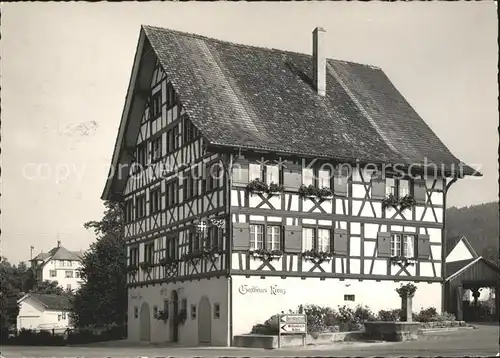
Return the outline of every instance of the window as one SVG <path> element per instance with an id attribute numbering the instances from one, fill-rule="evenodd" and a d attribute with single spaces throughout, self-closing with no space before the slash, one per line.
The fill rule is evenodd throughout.
<path id="1" fill-rule="evenodd" d="M 415 235 L 399 234 L 391 234 L 391 257 L 398 257 L 415 258 L 414 246 L 415 248 Z"/>
<path id="2" fill-rule="evenodd" d="M 330 230 L 328 229 L 318 229 L 318 242 L 316 248 L 318 252 L 330 252 Z"/>
<path id="3" fill-rule="evenodd" d="M 73 278 L 73 271 L 65 271 L 65 278 Z"/>
<path id="4" fill-rule="evenodd" d="M 268 226 L 267 229 L 267 236 L 266 249 L 269 250 L 280 250 L 281 246 L 281 227 L 279 226 Z"/>
<path id="5" fill-rule="evenodd" d="M 327 187 L 325 188 L 330 188 L 330 171 L 328 170 L 324 170 L 320 169 L 319 171 L 318 169 L 318 188 L 322 188 Z"/>
<path id="6" fill-rule="evenodd" d="M 303 247 L 305 252 L 311 250 L 319 252 L 331 252 L 331 229 L 323 228 L 303 228 Z"/>
<path id="7" fill-rule="evenodd" d="M 181 308 L 182 310 L 186 310 L 187 313 L 187 299 L 185 298 L 183 298 L 181 302 Z"/>
<path id="8" fill-rule="evenodd" d="M 136 155 L 136 172 L 138 172 L 142 170 L 145 166 L 147 161 L 147 152 L 146 143 L 144 142 L 137 146 Z"/>
<path id="9" fill-rule="evenodd" d="M 150 191 L 150 212 L 152 213 L 156 213 L 160 211 L 161 211 L 161 186 Z"/>
<path id="10" fill-rule="evenodd" d="M 167 146 L 168 152 L 173 152 L 173 151 L 178 149 L 179 147 L 179 129 L 178 125 L 177 125 L 167 132 Z"/>
<path id="11" fill-rule="evenodd" d="M 153 318 L 155 318 L 155 320 L 158 316 L 158 308 L 159 307 L 155 306 L 153 308 Z"/>
<path id="12" fill-rule="evenodd" d="M 402 198 L 410 194 L 409 180 L 398 180 L 398 194 L 399 198 Z"/>
<path id="13" fill-rule="evenodd" d="M 157 91 L 157 92 L 153 94 L 151 98 L 150 109 L 150 114 L 151 118 L 149 119 L 155 119 L 161 115 L 161 91 Z"/>
<path id="14" fill-rule="evenodd" d="M 391 194 L 397 197 L 397 184 L 395 179 L 391 178 L 386 178 L 386 195 L 390 195 Z"/>
<path id="15" fill-rule="evenodd" d="M 220 317 L 220 304 L 216 303 L 214 305 L 214 319 L 219 319 Z"/>
<path id="16" fill-rule="evenodd" d="M 278 166 L 274 165 L 266 165 L 265 170 L 265 181 L 268 185 L 272 183 L 279 184 L 280 184 L 280 171 Z"/>
<path id="17" fill-rule="evenodd" d="M 221 168 L 219 163 L 212 163 L 212 164 L 208 166 L 207 172 L 207 176 L 206 181 L 207 179 L 207 191 L 218 188 L 219 179 L 221 172 Z"/>
<path id="18" fill-rule="evenodd" d="M 80 271 L 75 271 L 75 278 L 80 278 L 81 276 L 81 275 Z"/>
<path id="19" fill-rule="evenodd" d="M 170 107 L 174 106 L 176 102 L 176 97 L 177 97 L 174 89 L 170 81 L 167 85 L 167 106 Z"/>
<path id="20" fill-rule="evenodd" d="M 162 137 L 160 136 L 151 141 L 151 156 L 152 162 L 156 162 L 160 160 L 162 156 Z"/>
<path id="21" fill-rule="evenodd" d="M 391 178 L 386 178 L 386 195 L 392 194 L 393 195 L 397 198 L 402 198 L 405 196 L 410 194 L 410 182 L 407 180 L 402 180 Z"/>
<path id="22" fill-rule="evenodd" d="M 139 250 L 138 246 L 131 246 L 129 252 L 129 265 L 138 266 L 139 262 Z"/>
<path id="23" fill-rule="evenodd" d="M 186 143 L 193 141 L 198 135 L 198 133 L 197 129 L 186 116 L 183 121 L 183 142 Z"/>
<path id="24" fill-rule="evenodd" d="M 133 221 L 133 217 L 134 203 L 132 199 L 130 199 L 125 202 L 125 206 L 124 215 L 125 222 L 129 223 L 129 222 Z"/>
<path id="25" fill-rule="evenodd" d="M 335 175 L 333 178 L 334 195 L 338 196 L 347 196 L 348 194 L 348 184 L 349 174 L 349 170 L 350 169 L 341 167 L 336 170 Z"/>
<path id="26" fill-rule="evenodd" d="M 168 319 L 169 315 L 169 302 L 168 300 L 164 300 L 163 305 L 163 311 L 166 319 Z"/>
<path id="27" fill-rule="evenodd" d="M 210 248 L 217 249 L 221 249 L 222 247 L 222 236 L 223 232 L 222 229 L 221 229 L 216 226 L 210 226 L 208 229 L 208 243 L 207 243 Z"/>
<path id="28" fill-rule="evenodd" d="M 302 171 L 302 184 L 306 186 L 313 185 L 314 185 L 314 172 L 312 168 L 303 168 Z"/>
<path id="29" fill-rule="evenodd" d="M 244 163 L 235 163 L 235 164 L 232 168 L 232 180 L 234 184 L 240 185 L 244 185 L 248 184 L 249 180 L 249 168 L 248 164 Z"/>
<path id="30" fill-rule="evenodd" d="M 139 315 L 138 312 L 138 307 L 134 307 L 134 318 L 137 319 Z"/>
<path id="31" fill-rule="evenodd" d="M 137 219 L 142 218 L 146 216 L 146 199 L 145 195 L 141 195 L 136 197 L 136 205 L 135 207 L 136 211 L 135 215 Z"/>
<path id="32" fill-rule="evenodd" d="M 344 301 L 355 301 L 355 295 L 350 294 L 346 294 L 345 296 L 344 294 Z"/>
<path id="33" fill-rule="evenodd" d="M 154 242 L 149 242 L 144 245 L 144 262 L 146 262 L 152 264 L 154 263 Z"/>
<path id="34" fill-rule="evenodd" d="M 61 321 L 61 315 L 58 315 L 58 321 Z"/>
<path id="35" fill-rule="evenodd" d="M 67 316 L 66 312 L 62 312 L 62 314 L 61 315 L 63 320 L 64 320 L 68 317 Z"/>
<path id="36" fill-rule="evenodd" d="M 50 270 L 50 277 L 57 277 L 57 271 L 55 270 Z"/>
<path id="37" fill-rule="evenodd" d="M 196 319 L 196 305 L 192 304 L 191 307 L 191 317 L 192 319 Z"/>
<path id="38" fill-rule="evenodd" d="M 251 181 L 257 179 L 262 180 L 262 176 L 261 165 L 259 164 L 249 164 L 249 180 Z"/>
<path id="39" fill-rule="evenodd" d="M 190 199 L 198 195 L 198 181 L 196 178 L 197 174 L 197 170 L 193 170 L 193 171 L 186 172 L 184 175 L 184 187 L 185 199 Z"/>
<path id="40" fill-rule="evenodd" d="M 167 207 L 171 207 L 177 203 L 177 186 L 175 181 L 172 181 L 166 184 L 166 203 Z"/>
<path id="41" fill-rule="evenodd" d="M 253 250 L 259 249 L 263 249 L 263 230 L 264 226 L 262 225 L 250 225 L 250 249 Z"/>
<path id="42" fill-rule="evenodd" d="M 166 255 L 168 258 L 175 259 L 177 256 L 177 237 L 173 236 L 175 237 L 171 237 L 167 238 L 167 250 Z"/>
<path id="43" fill-rule="evenodd" d="M 66 288 L 67 290 L 71 290 L 72 288 L 71 289 L 71 284 L 67 284 Z"/>

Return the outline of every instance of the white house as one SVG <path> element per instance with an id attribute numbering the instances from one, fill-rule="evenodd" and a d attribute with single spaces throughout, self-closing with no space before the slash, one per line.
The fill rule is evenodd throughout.
<path id="1" fill-rule="evenodd" d="M 17 329 L 32 329 L 36 330 L 47 329 L 54 329 L 58 331 L 62 331 L 70 326 L 69 319 L 69 313 L 72 307 L 68 296 L 62 295 L 39 294 L 35 293 L 30 293 L 17 300 L 20 308 L 17 320 Z"/>
<path id="2" fill-rule="evenodd" d="M 252 326 L 279 312 L 295 309 L 301 304 L 342 305 L 368 304 L 374 311 L 401 307 L 395 289 L 403 283 L 414 282 L 418 288 L 413 304 L 416 308 L 433 306 L 440 310 L 444 302 L 445 254 L 443 248 L 446 194 L 450 186 L 465 175 L 480 175 L 452 154 L 402 96 L 380 68 L 327 58 L 323 28 L 313 30 L 311 55 L 237 44 L 168 29 L 142 26 L 108 179 L 101 199 L 124 202 L 128 265 L 128 338 L 133 341 L 174 342 L 189 345 L 231 345 L 234 336 L 250 332 Z"/>
<path id="3" fill-rule="evenodd" d="M 66 290 L 70 289 L 74 291 L 78 289 L 83 282 L 80 277 L 81 261 L 82 252 L 76 251 L 70 251 L 60 245 L 62 244 L 58 240 L 58 245 L 47 253 L 41 253 L 34 257 L 31 261 L 32 268 L 36 271 L 36 279 L 42 281 L 46 280 L 58 282 L 59 286 Z"/>

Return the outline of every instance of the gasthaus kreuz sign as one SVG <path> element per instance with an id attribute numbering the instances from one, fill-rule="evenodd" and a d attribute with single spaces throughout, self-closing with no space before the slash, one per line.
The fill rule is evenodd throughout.
<path id="1" fill-rule="evenodd" d="M 305 345 L 305 339 L 307 332 L 307 319 L 305 314 L 284 314 L 279 316 L 279 325 L 278 346 L 281 347 L 281 335 L 303 335 L 303 345 Z"/>

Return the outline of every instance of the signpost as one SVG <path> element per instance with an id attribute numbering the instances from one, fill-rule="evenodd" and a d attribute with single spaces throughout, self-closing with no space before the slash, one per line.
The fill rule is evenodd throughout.
<path id="1" fill-rule="evenodd" d="M 303 338 L 303 345 L 306 346 L 307 323 L 307 319 L 305 314 L 284 314 L 279 316 L 278 346 L 280 349 L 281 345 L 281 335 L 301 335 Z"/>

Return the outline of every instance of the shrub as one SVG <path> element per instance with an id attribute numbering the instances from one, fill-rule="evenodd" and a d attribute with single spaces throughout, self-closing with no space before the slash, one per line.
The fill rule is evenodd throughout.
<path id="1" fill-rule="evenodd" d="M 438 315 L 437 311 L 434 307 L 430 307 L 426 309 L 421 309 L 420 313 L 414 314 L 414 320 L 418 322 L 430 322 L 437 321 L 438 317 Z"/>
<path id="2" fill-rule="evenodd" d="M 251 333 L 253 334 L 274 335 L 278 334 L 279 326 L 279 314 L 276 314 L 272 316 L 262 324 L 253 325 Z"/>
<path id="3" fill-rule="evenodd" d="M 440 322 L 447 321 L 455 321 L 456 319 L 455 315 L 451 313 L 446 312 L 442 312 L 442 313 L 438 315 L 436 320 Z"/>
<path id="4" fill-rule="evenodd" d="M 380 310 L 378 313 L 378 319 L 381 321 L 401 321 L 402 311 L 401 309 L 394 309 L 392 310 Z"/>
<path id="5" fill-rule="evenodd" d="M 317 305 L 300 305 L 299 308 L 299 312 L 303 312 L 307 317 L 307 327 L 309 332 L 323 332 L 328 331 L 327 326 L 328 321 L 330 324 L 330 319 L 334 312 L 330 307 L 324 307 Z"/>
<path id="6" fill-rule="evenodd" d="M 359 322 L 371 321 L 375 321 L 377 318 L 376 316 L 371 310 L 368 306 L 363 306 L 359 305 L 354 309 L 354 314 Z"/>

